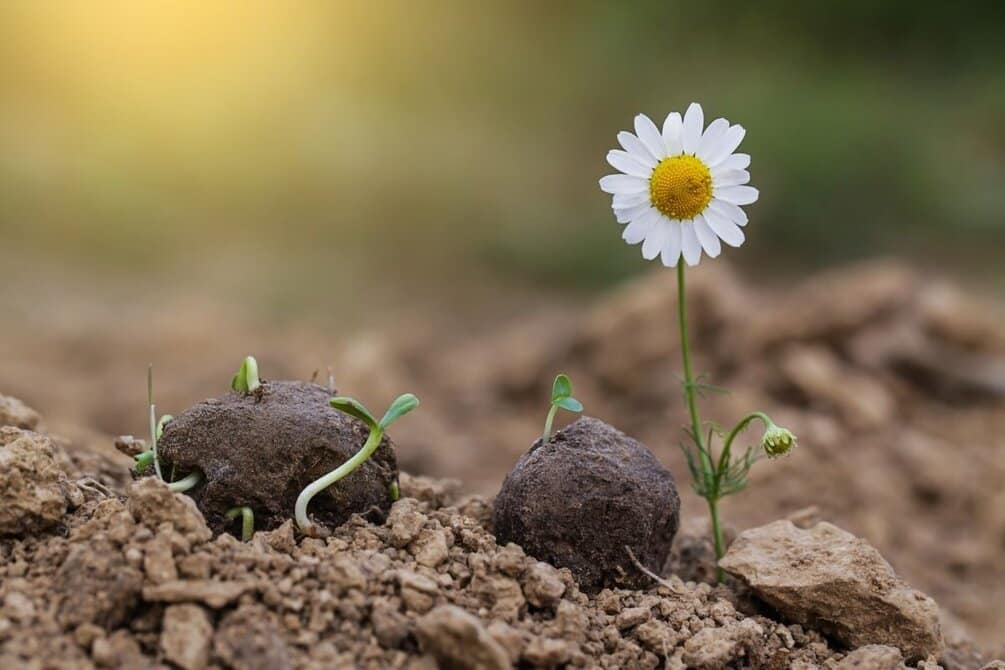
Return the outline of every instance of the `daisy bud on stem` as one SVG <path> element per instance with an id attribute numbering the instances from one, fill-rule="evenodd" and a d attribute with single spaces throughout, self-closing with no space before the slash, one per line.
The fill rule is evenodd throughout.
<path id="1" fill-rule="evenodd" d="M 567 375 L 560 374 L 554 379 L 551 400 L 551 406 L 546 418 L 541 440 L 542 444 L 547 443 L 551 435 L 553 422 L 559 408 L 576 413 L 583 412 L 583 406 L 581 402 L 571 396 L 573 391 L 571 381 Z"/>
<path id="2" fill-rule="evenodd" d="M 398 397 L 391 405 L 381 420 L 377 421 L 367 408 L 355 399 L 347 397 L 332 398 L 329 402 L 332 407 L 361 420 L 369 426 L 370 433 L 362 448 L 354 456 L 334 470 L 311 483 L 300 493 L 295 504 L 295 520 L 302 531 L 308 532 L 313 526 L 307 515 L 307 508 L 312 498 L 317 494 L 351 473 L 364 463 L 378 448 L 384 435 L 386 428 L 397 419 L 416 408 L 419 404 L 418 398 L 412 394 L 407 393 Z M 390 495 L 395 496 L 393 488 Z"/>

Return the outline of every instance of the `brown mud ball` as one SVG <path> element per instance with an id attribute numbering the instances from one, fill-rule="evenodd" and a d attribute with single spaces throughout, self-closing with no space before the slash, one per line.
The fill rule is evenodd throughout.
<path id="1" fill-rule="evenodd" d="M 361 421 L 332 408 L 328 402 L 333 394 L 320 385 L 292 381 L 267 381 L 250 394 L 231 392 L 222 398 L 202 401 L 167 423 L 157 448 L 165 477 L 174 470 L 177 478 L 196 469 L 204 474 L 203 482 L 187 492 L 195 501 L 215 533 L 237 528 L 237 523 L 224 517 L 227 510 L 236 506 L 249 506 L 254 512 L 256 529 L 273 529 L 294 516 L 295 499 L 306 485 L 339 466 L 359 451 L 368 436 L 369 428 Z M 356 470 L 314 497 L 308 511 L 317 522 L 332 527 L 343 524 L 353 513 L 380 516 L 391 507 L 391 486 L 397 482 L 398 472 L 394 448 L 386 436 L 374 454 Z"/>
<path id="2" fill-rule="evenodd" d="M 635 567 L 624 547 L 628 546 L 643 565 L 658 574 L 666 560 L 679 525 L 680 501 L 672 475 L 645 446 L 598 419 L 583 417 L 553 436 L 545 445 L 538 440 L 508 475 L 495 502 L 494 517 L 495 530 L 500 546 L 512 541 L 537 558 L 571 570 L 584 591 L 593 592 L 605 587 L 641 587 L 653 583 Z"/>

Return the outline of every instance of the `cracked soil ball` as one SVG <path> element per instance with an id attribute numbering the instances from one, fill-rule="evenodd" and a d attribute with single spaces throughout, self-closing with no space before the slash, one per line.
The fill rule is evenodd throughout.
<path id="1" fill-rule="evenodd" d="M 232 392 L 221 398 L 200 402 L 168 422 L 158 443 L 162 469 L 166 477 L 175 467 L 178 478 L 196 469 L 204 474 L 203 482 L 189 491 L 215 534 L 238 526 L 224 516 L 229 508 L 246 505 L 254 510 L 256 529 L 274 529 L 293 516 L 296 498 L 306 485 L 339 466 L 360 450 L 368 436 L 369 429 L 363 422 L 330 407 L 328 401 L 334 394 L 320 385 L 293 381 L 266 381 L 252 394 Z M 357 469 L 313 498 L 308 511 L 313 520 L 329 527 L 341 525 L 354 513 L 383 515 L 391 507 L 391 485 L 398 480 L 398 470 L 392 443 L 385 437 L 373 455 Z"/>
<path id="2" fill-rule="evenodd" d="M 642 564 L 659 574 L 667 558 L 679 524 L 680 501 L 673 476 L 645 446 L 598 419 L 583 417 L 542 444 L 540 440 L 523 456 L 505 480 L 495 502 L 494 525 L 499 544 L 515 542 L 534 557 L 571 570 L 584 591 L 596 591 L 604 587 L 636 587 L 650 585 L 652 580 L 641 573 L 633 564 L 625 548 L 629 547 Z"/>

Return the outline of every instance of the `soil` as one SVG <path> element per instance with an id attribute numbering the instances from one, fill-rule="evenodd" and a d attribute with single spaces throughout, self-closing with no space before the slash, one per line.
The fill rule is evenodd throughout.
<path id="1" fill-rule="evenodd" d="M 0 542 L 0 668 L 159 668 L 261 670 L 304 668 L 496 668 L 522 667 L 659 668 L 801 668 L 878 667 L 870 659 L 883 659 L 889 668 L 903 667 L 897 649 L 872 645 L 853 650 L 836 648 L 817 631 L 777 621 L 736 586 L 714 586 L 673 576 L 640 589 L 606 588 L 592 594 L 582 591 L 570 571 L 532 558 L 515 544 L 500 545 L 488 529 L 492 506 L 480 496 L 459 497 L 450 483 L 401 475 L 402 495 L 382 524 L 355 515 L 326 538 L 299 537 L 290 520 L 243 543 L 227 533 L 214 536 L 192 499 L 149 477 L 133 482 L 123 497 L 81 488 L 83 499 L 51 533 L 27 532 Z M 974 648 L 957 641 L 940 660 L 947 668 L 978 668 L 984 660 Z M 678 551 L 670 568 L 679 575 L 710 570 L 707 553 Z M 678 537 L 678 549 L 704 544 L 703 538 Z M 45 436 L 25 431 L 21 439 L 45 441 Z M 930 658 L 917 666 L 929 670 L 938 667 Z"/>
<path id="2" fill-rule="evenodd" d="M 484 575 L 516 580 L 525 604 L 510 623 L 475 586 L 448 572 L 474 552 L 496 558 L 506 547 L 471 551 L 455 531 L 441 536 L 430 519 L 459 514 L 487 533 L 488 501 L 448 494 L 444 481 L 402 476 L 402 489 L 421 506 L 418 517 L 393 509 L 385 523 L 352 520 L 328 540 L 301 540 L 279 558 L 259 540 L 281 532 L 261 533 L 247 546 L 228 536 L 196 542 L 160 522 L 122 522 L 122 529 L 102 517 L 130 499 L 129 460 L 110 446 L 121 431 L 146 432 L 144 371 L 153 358 L 158 409 L 176 414 L 212 389 L 226 388 L 235 367 L 234 351 L 255 353 L 268 376 L 306 379 L 331 361 L 339 385 L 375 405 L 409 389 L 421 397 L 424 406 L 394 430 L 403 471 L 458 479 L 461 492 L 492 495 L 540 430 L 554 373 L 568 372 L 587 410 L 645 443 L 681 483 L 681 527 L 665 572 L 697 599 L 695 619 L 672 613 L 678 599 L 654 589 L 618 592 L 618 613 L 653 595 L 672 603 L 650 608 L 650 617 L 674 630 L 667 642 L 671 658 L 715 620 L 703 613 L 720 599 L 735 603 L 737 620 L 780 625 L 774 613 L 751 608 L 740 591 L 711 587 L 710 549 L 704 502 L 683 485 L 687 470 L 676 444 L 688 417 L 680 395 L 673 273 L 658 271 L 591 303 L 555 304 L 479 323 L 432 317 L 424 304 L 415 319 L 396 312 L 389 327 L 335 343 L 326 330 L 293 319 L 265 325 L 190 295 L 115 302 L 77 292 L 70 310 L 64 281 L 45 288 L 13 287 L 0 297 L 5 316 L 0 388 L 41 411 L 59 468 L 77 492 L 64 491 L 67 511 L 47 529 L 0 540 L 0 667 L 34 667 L 17 659 L 37 653 L 47 666 L 113 666 L 118 658 L 141 660 L 122 667 L 145 667 L 182 647 L 208 654 L 211 667 L 287 653 L 293 664 L 342 655 L 345 667 L 429 663 L 424 648 L 447 655 L 449 644 L 429 645 L 431 631 L 442 630 L 444 640 L 501 639 L 502 623 L 519 631 L 522 663 L 529 665 L 556 644 L 558 615 L 531 605 L 521 578 L 489 570 Z M 721 259 L 691 272 L 688 295 L 696 370 L 731 394 L 703 398 L 702 417 L 727 423 L 760 408 L 801 437 L 792 455 L 754 466 L 748 489 L 722 505 L 728 542 L 741 530 L 789 517 L 799 526 L 823 518 L 870 541 L 908 582 L 938 601 L 949 646 L 939 659 L 946 668 L 979 668 L 992 657 L 1005 657 L 1005 371 L 1005 325 L 1001 302 L 895 262 L 879 261 L 828 272 L 779 288 L 735 276 Z M 429 583 L 414 580 L 377 586 L 379 576 L 368 573 L 365 587 L 341 591 L 317 580 L 316 541 L 362 565 L 377 553 L 435 583 L 437 605 L 453 604 L 481 622 L 476 626 L 451 610 L 426 622 L 402 597 L 419 598 Z M 69 567 L 58 586 L 53 578 L 70 556 L 96 584 L 121 582 L 132 596 L 94 619 L 120 625 L 59 624 L 53 608 L 71 586 Z M 603 592 L 585 597 L 585 642 L 576 644 L 591 662 L 612 664 L 619 648 L 660 654 L 642 645 L 642 624 L 620 630 L 603 607 Z M 843 657 L 813 631 L 787 625 L 800 655 L 812 648 L 814 663 L 869 668 L 898 654 L 863 647 Z M 401 604 L 406 642 L 396 648 L 381 611 L 387 603 L 371 593 Z M 240 591 L 245 581 L 274 583 L 292 598 L 286 606 L 270 589 Z M 427 562 L 441 555 L 444 543 L 450 560 L 431 570 L 415 561 L 422 545 Z M 309 617 L 315 606 L 329 617 L 319 633 Z M 27 426 L 43 430 L 36 414 L 15 409 Z M 189 594 L 207 588 L 212 605 Z"/>
<path id="3" fill-rule="evenodd" d="M 297 497 L 306 485 L 341 465 L 360 450 L 370 431 L 363 422 L 331 408 L 328 401 L 334 394 L 325 387 L 305 382 L 266 381 L 251 394 L 231 392 L 221 398 L 204 401 L 181 413 L 166 424 L 159 446 L 163 472 L 177 471 L 177 478 L 196 469 L 204 475 L 203 482 L 189 492 L 215 533 L 240 525 L 224 517 L 227 510 L 237 506 L 250 506 L 254 512 L 256 529 L 274 529 L 291 517 Z M 391 507 L 391 485 L 397 482 L 398 472 L 394 449 L 386 436 L 376 451 L 359 469 L 314 497 L 308 511 L 320 524 L 337 527 L 356 512 L 380 518 Z"/>
<path id="4" fill-rule="evenodd" d="M 650 571 L 662 571 L 679 525 L 680 500 L 672 474 L 661 465 L 646 447 L 602 421 L 585 416 L 552 436 L 545 445 L 539 439 L 506 477 L 494 504 L 494 529 L 499 543 L 516 542 L 531 554 L 554 565 L 569 568 L 582 590 L 595 592 L 606 586 L 636 587 L 650 584 L 652 580 L 634 565 L 627 550 Z"/>

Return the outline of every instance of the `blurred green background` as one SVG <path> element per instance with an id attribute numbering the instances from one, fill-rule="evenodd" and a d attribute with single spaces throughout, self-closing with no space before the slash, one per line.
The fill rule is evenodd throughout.
<path id="1" fill-rule="evenodd" d="M 745 247 L 725 255 L 760 276 L 786 276 L 825 264 L 881 254 L 904 255 L 946 271 L 1001 279 L 1005 221 L 1005 26 L 1000 3 L 848 2 L 422 2 L 106 2 L 55 3 L 12 0 L 0 4 L 0 279 L 26 281 L 50 269 L 138 285 L 182 285 L 222 298 L 250 295 L 268 311 L 299 315 L 337 294 L 354 296 L 350 303 L 425 291 L 432 300 L 482 285 L 590 293 L 647 268 L 637 249 L 625 246 L 596 180 L 609 171 L 603 156 L 639 110 L 657 119 L 698 99 L 709 117 L 725 116 L 749 129 L 742 149 L 753 155 L 753 183 L 761 189 Z"/>

